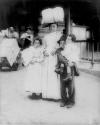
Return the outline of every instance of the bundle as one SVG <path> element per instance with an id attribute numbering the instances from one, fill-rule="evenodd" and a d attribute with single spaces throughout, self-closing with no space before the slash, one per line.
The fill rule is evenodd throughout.
<path id="1" fill-rule="evenodd" d="M 56 7 L 52 9 L 50 8 L 46 9 L 42 11 L 42 22 L 40 23 L 45 24 L 58 22 L 63 22 L 64 18 L 64 12 L 63 8 L 59 7 Z"/>

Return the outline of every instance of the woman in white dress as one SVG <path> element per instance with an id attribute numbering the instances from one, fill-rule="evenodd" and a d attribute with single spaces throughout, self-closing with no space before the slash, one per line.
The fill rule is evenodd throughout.
<path id="1" fill-rule="evenodd" d="M 40 94 L 42 91 L 42 81 L 41 83 L 42 79 L 42 70 L 43 72 L 42 67 L 43 69 L 42 64 L 44 60 L 43 49 L 42 45 L 41 47 L 41 43 L 40 39 L 36 38 L 34 41 L 34 46 L 31 46 L 28 50 L 30 50 L 29 51 L 25 53 L 27 54 L 22 54 L 22 59 L 23 57 L 24 63 L 25 65 L 29 65 L 27 67 L 27 72 L 25 78 L 26 76 L 25 81 L 25 91 L 27 92 L 31 92 L 33 96 L 33 93 L 37 94 L 35 95 L 40 95 Z M 27 51 L 27 48 L 26 50 L 24 51 Z"/>
<path id="2" fill-rule="evenodd" d="M 43 73 L 42 88 L 42 97 L 45 98 L 56 99 L 60 99 L 60 81 L 59 77 L 61 76 L 59 76 L 54 72 L 56 63 L 57 63 L 57 57 L 56 52 L 57 46 L 57 42 L 60 38 L 62 34 L 59 32 L 57 32 L 57 23 L 52 23 L 50 26 L 50 28 L 51 32 L 47 35 L 45 36 L 43 40 L 44 46 L 46 50 L 45 53 L 46 55 L 44 63 Z"/>

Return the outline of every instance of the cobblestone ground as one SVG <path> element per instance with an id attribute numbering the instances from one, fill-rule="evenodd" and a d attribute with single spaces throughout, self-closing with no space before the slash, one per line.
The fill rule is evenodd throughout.
<path id="1" fill-rule="evenodd" d="M 99 116 L 100 118 L 100 78 L 87 74 L 81 72 L 81 73 L 80 77 L 76 77 L 75 81 L 76 87 L 76 102 L 75 106 L 70 109 L 68 109 L 65 107 L 61 108 L 60 106 L 60 102 L 58 100 L 57 102 L 44 100 L 40 99 L 41 100 L 32 100 L 27 97 L 25 92 L 24 91 L 24 80 L 26 68 L 22 69 L 17 70 L 19 71 L 10 71 L 6 69 L 5 69 L 1 72 L 0 73 L 0 124 L 4 125 L 9 124 L 16 125 L 23 124 L 27 125 L 34 124 L 38 125 L 39 124 L 44 125 L 51 124 L 58 125 L 56 124 L 65 125 L 86 125 L 100 125 Z"/>

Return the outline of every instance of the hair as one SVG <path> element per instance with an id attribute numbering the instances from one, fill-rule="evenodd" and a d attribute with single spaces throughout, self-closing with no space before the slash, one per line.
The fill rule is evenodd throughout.
<path id="1" fill-rule="evenodd" d="M 74 34 L 70 34 L 67 36 L 71 37 L 72 41 L 75 42 L 76 40 L 76 36 Z"/>
<path id="2" fill-rule="evenodd" d="M 33 30 L 32 26 L 28 26 L 27 28 L 26 26 L 26 30 Z"/>
<path id="3" fill-rule="evenodd" d="M 61 41 L 66 41 L 66 36 L 64 35 L 63 34 L 57 42 L 59 45 Z"/>
<path id="4" fill-rule="evenodd" d="M 40 43 L 40 45 L 42 45 L 42 41 L 39 37 L 35 37 L 37 38 L 34 38 L 33 45 L 37 39 Z"/>
<path id="5" fill-rule="evenodd" d="M 11 33 L 15 32 L 14 31 L 14 28 L 12 27 L 10 27 L 8 28 Z"/>
<path id="6" fill-rule="evenodd" d="M 52 24 L 56 24 L 58 28 L 58 23 L 56 22 L 52 23 L 49 24 L 49 29 Z"/>

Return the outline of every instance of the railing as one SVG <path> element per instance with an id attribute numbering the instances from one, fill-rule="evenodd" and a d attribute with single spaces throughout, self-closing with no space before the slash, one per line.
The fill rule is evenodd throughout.
<path id="1" fill-rule="evenodd" d="M 91 66 L 95 65 L 93 64 L 98 64 L 99 63 L 100 65 L 100 42 L 94 42 L 94 43 L 90 41 L 86 41 L 88 42 L 84 41 L 82 42 L 77 42 L 76 44 L 77 46 L 80 50 L 80 61 L 83 62 L 87 63 L 91 63 Z"/>

